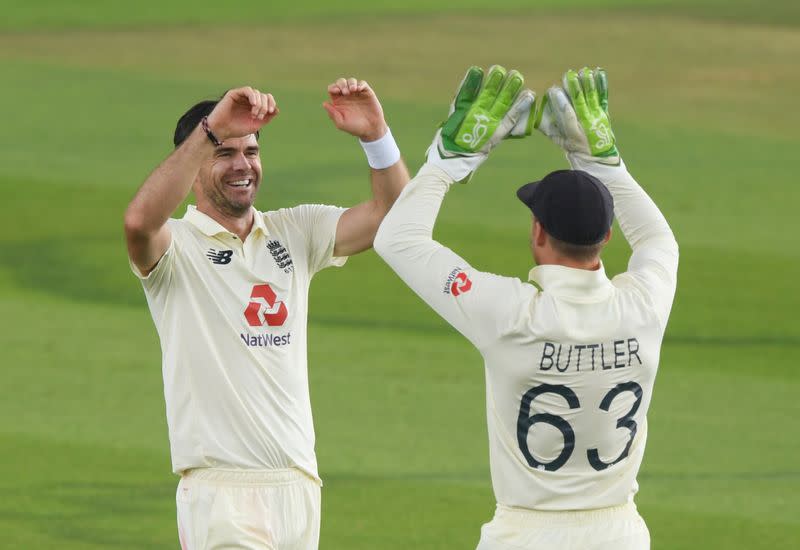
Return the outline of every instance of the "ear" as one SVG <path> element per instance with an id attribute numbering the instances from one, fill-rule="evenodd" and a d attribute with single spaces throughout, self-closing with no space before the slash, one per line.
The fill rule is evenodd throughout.
<path id="1" fill-rule="evenodd" d="M 603 243 L 604 245 L 608 243 L 610 240 L 612 236 L 612 228 L 609 228 L 609 229 L 604 239 Z"/>
<path id="2" fill-rule="evenodd" d="M 543 247 L 547 242 L 547 234 L 544 229 L 541 223 L 534 219 L 533 239 L 535 243 L 538 247 Z"/>

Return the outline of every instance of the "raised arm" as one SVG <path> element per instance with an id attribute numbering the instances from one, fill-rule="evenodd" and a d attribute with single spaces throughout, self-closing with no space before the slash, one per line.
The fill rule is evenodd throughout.
<path id="1" fill-rule="evenodd" d="M 590 70 L 585 68 L 578 72 L 570 70 L 563 77 L 562 87 L 551 87 L 540 107 L 537 127 L 565 150 L 573 169 L 585 171 L 595 176 L 606 185 L 614 198 L 615 214 L 623 233 L 633 252 L 629 262 L 628 274 L 647 289 L 664 327 L 669 315 L 677 283 L 678 245 L 666 219 L 652 200 L 629 173 L 618 152 L 608 113 L 608 86 L 606 72 L 602 69 Z"/>
<path id="2" fill-rule="evenodd" d="M 533 92 L 522 90 L 523 78 L 515 71 L 508 73 L 500 67 L 494 66 L 484 80 L 483 70 L 474 67 L 467 73 L 451 106 L 449 118 L 437 133 L 428 153 L 427 161 L 403 192 L 382 223 L 375 241 L 375 250 L 410 288 L 440 315 L 478 347 L 495 337 L 512 316 L 506 314 L 506 309 L 522 302 L 516 296 L 527 291 L 518 280 L 498 276 L 476 270 L 457 254 L 432 238 L 432 231 L 444 196 L 454 182 L 467 180 L 488 156 L 489 151 L 501 141 L 530 109 L 534 100 Z"/>
<path id="3" fill-rule="evenodd" d="M 136 267 L 145 275 L 153 269 L 169 247 L 171 237 L 167 220 L 189 193 L 203 163 L 215 153 L 216 147 L 202 127 L 198 125 L 190 134 L 146 179 L 128 206 L 123 220 L 129 256 Z M 208 127 L 219 141 L 253 134 L 277 115 L 278 111 L 273 96 L 248 87 L 229 90 L 208 116 Z"/>
<path id="4" fill-rule="evenodd" d="M 371 248 L 380 223 L 410 179 L 407 169 L 386 123 L 380 102 L 368 83 L 362 80 L 340 78 L 328 87 L 329 100 L 322 105 L 337 128 L 359 138 L 369 159 L 372 199 L 345 210 L 337 225 L 334 256 L 349 256 Z"/>

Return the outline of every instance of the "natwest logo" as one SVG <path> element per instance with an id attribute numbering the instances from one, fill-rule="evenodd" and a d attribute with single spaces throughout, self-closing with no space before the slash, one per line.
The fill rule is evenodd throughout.
<path id="1" fill-rule="evenodd" d="M 459 295 L 469 291 L 472 287 L 472 282 L 464 271 L 459 267 L 455 267 L 450 273 L 447 278 L 443 289 L 443 293 L 458 297 Z"/>
<path id="2" fill-rule="evenodd" d="M 244 312 L 244 314 L 250 326 L 282 326 L 288 315 L 288 311 L 284 302 L 278 300 L 276 294 L 271 288 L 269 284 L 260 284 L 253 287 L 250 298 L 250 302 Z"/>
<path id="3" fill-rule="evenodd" d="M 461 272 L 456 275 L 455 280 L 451 284 L 451 294 L 454 296 L 458 296 L 461 294 L 470 290 L 472 286 L 472 282 L 464 272 Z"/>

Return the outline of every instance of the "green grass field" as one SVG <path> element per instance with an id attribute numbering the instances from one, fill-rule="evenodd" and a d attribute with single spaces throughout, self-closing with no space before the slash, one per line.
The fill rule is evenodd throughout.
<path id="1" fill-rule="evenodd" d="M 795 549 L 800 543 L 800 398 L 800 319 L 797 174 L 800 80 L 800 9 L 796 1 L 649 0 L 549 0 L 533 13 L 522 0 L 398 3 L 379 9 L 366 0 L 334 3 L 270 2 L 234 11 L 215 2 L 22 2 L 11 0 L 0 23 L 2 142 L 0 149 L 0 317 L 3 381 L 0 385 L 0 547 L 12 549 L 177 548 L 174 503 L 175 476 L 171 475 L 157 338 L 140 286 L 128 270 L 122 234 L 122 211 L 144 177 L 169 151 L 174 120 L 190 103 L 245 82 L 273 92 L 283 112 L 263 135 L 265 182 L 257 205 L 264 210 L 310 201 L 350 205 L 369 196 L 366 164 L 355 140 L 335 131 L 321 107 L 326 84 L 341 75 L 356 75 L 372 82 L 411 169 L 415 171 L 466 66 L 497 62 L 523 71 L 530 86 L 542 93 L 566 68 L 600 64 L 610 71 L 613 123 L 628 167 L 666 213 L 681 245 L 682 259 L 677 297 L 662 353 L 638 504 L 651 529 L 654 549 Z M 311 296 L 309 362 L 321 474 L 324 479 L 322 549 L 473 549 L 494 507 L 489 476 L 482 365 L 479 354 L 414 296 L 371 251 L 317 277 Z M 436 237 L 482 269 L 525 278 L 530 267 L 527 211 L 514 197 L 516 186 L 566 164 L 562 156 L 543 136 L 503 144 L 469 186 L 453 189 L 441 214 Z M 619 233 L 604 257 L 609 274 L 625 270 L 628 250 Z"/>

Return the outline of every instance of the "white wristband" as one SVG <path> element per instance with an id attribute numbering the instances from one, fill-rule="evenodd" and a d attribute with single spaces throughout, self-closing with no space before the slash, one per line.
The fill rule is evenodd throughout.
<path id="1" fill-rule="evenodd" d="M 377 140 L 369 142 L 359 141 L 367 157 L 369 166 L 374 169 L 384 169 L 393 165 L 399 161 L 401 157 L 400 151 L 393 137 L 390 129 L 387 129 L 386 134 Z"/>

